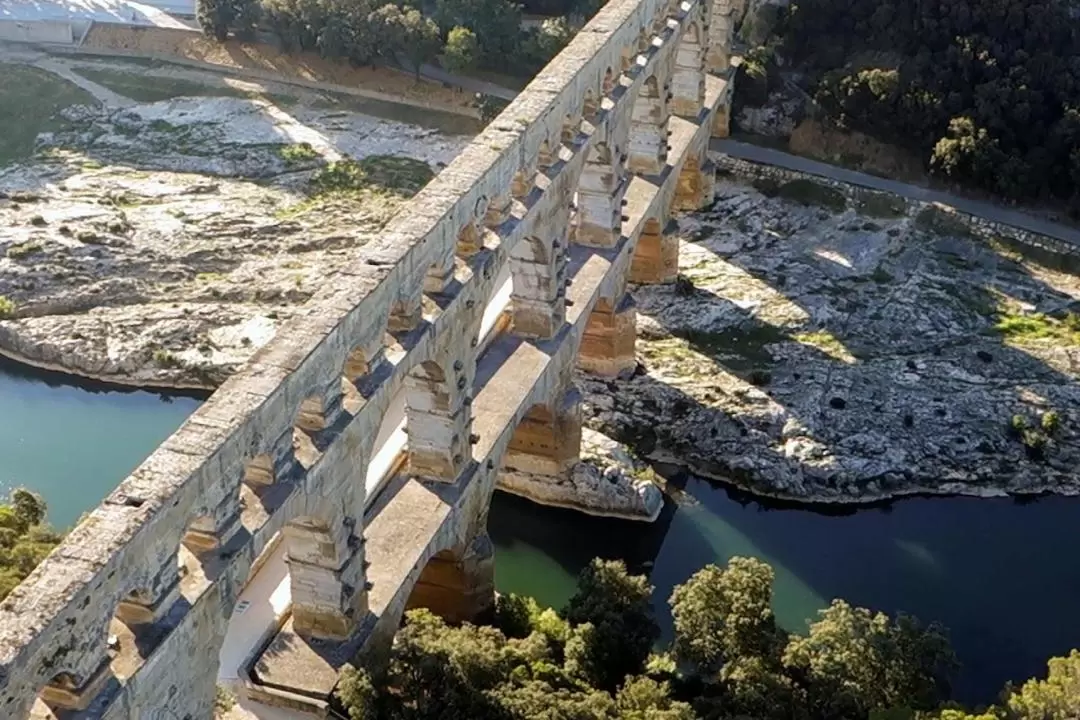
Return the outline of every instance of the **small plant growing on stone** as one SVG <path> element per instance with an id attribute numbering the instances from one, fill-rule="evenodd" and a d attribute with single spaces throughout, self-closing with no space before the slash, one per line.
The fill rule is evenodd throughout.
<path id="1" fill-rule="evenodd" d="M 1051 409 L 1042 415 L 1040 423 L 1043 432 L 1050 436 L 1056 435 L 1060 429 L 1061 423 L 1061 419 L 1059 413 Z"/>
<path id="2" fill-rule="evenodd" d="M 43 246 L 39 243 L 33 242 L 24 242 L 11 246 L 6 253 L 7 257 L 14 259 L 21 259 L 41 251 Z"/>
<path id="3" fill-rule="evenodd" d="M 155 364 L 162 368 L 176 368 L 182 365 L 181 361 L 169 351 L 165 349 L 159 349 L 154 351 L 153 358 Z"/>
<path id="4" fill-rule="evenodd" d="M 14 315 L 16 308 L 15 302 L 5 296 L 0 295 L 0 319 L 6 319 L 11 317 Z"/>
<path id="5" fill-rule="evenodd" d="M 1036 429 L 1032 428 L 1024 431 L 1022 439 L 1026 452 L 1030 460 L 1040 461 L 1045 459 L 1045 451 L 1048 439 L 1043 433 Z"/>
<path id="6" fill-rule="evenodd" d="M 287 165 L 297 165 L 309 163 L 319 158 L 319 155 L 309 143 L 305 142 L 289 145 L 284 145 L 279 148 L 278 154 Z"/>
<path id="7" fill-rule="evenodd" d="M 1007 427 L 1007 434 L 1015 439 L 1018 439 L 1022 438 L 1024 431 L 1028 428 L 1027 420 L 1022 414 L 1014 414 L 1011 418 Z"/>

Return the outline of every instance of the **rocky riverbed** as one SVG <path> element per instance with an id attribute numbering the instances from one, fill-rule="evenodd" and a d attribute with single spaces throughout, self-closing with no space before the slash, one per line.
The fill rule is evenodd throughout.
<path id="1" fill-rule="evenodd" d="M 717 201 L 708 211 L 681 219 L 681 279 L 673 285 L 634 287 L 638 308 L 638 372 L 630 379 L 605 381 L 581 377 L 589 426 L 626 442 L 653 459 L 680 463 L 703 475 L 730 481 L 755 493 L 798 500 L 854 502 L 921 492 L 976 494 L 1078 492 L 1080 321 L 1072 313 L 1080 299 L 1080 278 L 1031 263 L 1011 251 L 973 239 L 933 210 L 910 210 L 881 196 L 860 204 L 822 187 L 765 188 L 765 194 L 731 178 L 718 183 Z"/>
<path id="2" fill-rule="evenodd" d="M 76 105 L 65 109 L 38 138 L 35 156 L 0 170 L 0 351 L 23 361 L 84 376 L 143 386 L 213 387 L 235 370 L 322 285 L 334 281 L 336 268 L 377 232 L 426 177 L 409 178 L 419 168 L 428 176 L 454 157 L 469 139 L 358 114 L 305 105 L 281 107 L 265 100 L 241 97 L 186 97 L 123 107 Z M 330 163 L 373 159 L 368 178 L 359 188 L 317 183 Z M 392 183 L 377 176 L 385 168 Z"/>

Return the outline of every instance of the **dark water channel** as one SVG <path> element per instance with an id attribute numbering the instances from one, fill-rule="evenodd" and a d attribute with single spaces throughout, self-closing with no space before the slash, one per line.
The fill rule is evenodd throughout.
<path id="1" fill-rule="evenodd" d="M 1046 658 L 1080 645 L 1080 499 L 1051 497 L 1022 502 L 1009 499 L 919 498 L 845 512 L 762 503 L 689 476 L 678 502 L 669 502 L 659 521 L 653 525 L 588 517 L 496 494 L 489 525 L 497 546 L 497 583 L 500 590 L 530 594 L 559 607 L 571 594 L 575 575 L 593 556 L 622 557 L 634 568 L 650 572 L 665 633 L 671 629 L 666 602 L 672 588 L 708 562 L 721 563 L 733 555 L 756 555 L 772 564 L 776 572 L 775 609 L 784 627 L 796 631 L 834 596 L 889 612 L 903 611 L 945 623 L 964 666 L 956 692 L 961 699 L 990 701 L 1007 679 L 1021 680 L 1044 672 Z M 90 509 L 199 405 L 196 398 L 73 384 L 63 378 L 0 364 L 0 492 L 22 484 L 39 492 L 48 500 L 52 522 L 62 528 Z"/>

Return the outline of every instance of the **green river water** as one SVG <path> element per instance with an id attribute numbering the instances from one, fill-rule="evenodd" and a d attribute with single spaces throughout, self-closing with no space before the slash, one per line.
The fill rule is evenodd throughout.
<path id="1" fill-rule="evenodd" d="M 632 568 L 647 571 L 656 587 L 657 609 L 666 633 L 671 630 L 665 602 L 673 587 L 708 562 L 721 563 L 733 555 L 755 555 L 771 563 L 776 571 L 775 610 L 788 630 L 804 630 L 808 618 L 835 597 L 889 612 L 903 611 L 947 625 L 963 666 L 956 695 L 966 701 L 991 701 L 1005 681 L 1044 674 L 1046 658 L 1080 645 L 1080 559 L 1072 553 L 1080 532 L 1080 498 L 1049 497 L 1024 503 L 1010 499 L 918 498 L 845 512 L 762 503 L 691 476 L 674 479 L 684 490 L 654 524 L 593 518 L 566 511 L 544 508 L 497 492 L 488 523 L 497 548 L 497 585 L 500 591 L 526 593 L 559 607 L 571 594 L 575 575 L 594 556 L 624 558 Z M 0 492 L 22 484 L 42 494 L 49 503 L 51 521 L 65 528 L 93 506 L 198 407 L 198 399 L 73 384 L 64 379 L 3 364 L 0 375 Z"/>

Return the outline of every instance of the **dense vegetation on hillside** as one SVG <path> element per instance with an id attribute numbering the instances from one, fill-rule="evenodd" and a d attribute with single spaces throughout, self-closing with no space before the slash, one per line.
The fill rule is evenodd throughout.
<path id="1" fill-rule="evenodd" d="M 773 569 L 755 559 L 733 558 L 725 569 L 709 565 L 673 591 L 670 601 L 677 634 L 668 653 L 652 652 L 659 633 L 649 602 L 653 589 L 644 577 L 629 576 L 621 562 L 595 561 L 580 577 L 577 592 L 561 615 L 518 596 L 499 597 L 494 627 L 450 627 L 426 610 L 411 611 L 396 637 L 388 669 L 378 679 L 348 667 L 339 686 L 339 699 L 353 720 L 854 720 L 938 719 L 943 720 L 1067 720 L 1080 711 L 1080 653 L 1051 661 L 1048 681 L 1032 681 L 980 716 L 957 709 L 939 709 L 948 696 L 956 661 L 942 630 L 902 616 L 895 619 L 836 600 L 811 626 L 807 635 L 789 635 L 777 626 L 771 610 Z"/>
<path id="2" fill-rule="evenodd" d="M 839 124 L 905 148 L 921 158 L 932 172 L 1012 199 L 1065 201 L 1080 213 L 1080 17 L 1064 0 L 795 0 L 776 24 L 776 36 L 753 54 L 752 70 L 772 55 L 809 71 L 810 85 L 817 101 Z"/>
<path id="3" fill-rule="evenodd" d="M 61 536 L 51 530 L 45 523 L 46 505 L 40 497 L 26 490 L 18 489 L 13 492 L 8 504 L 0 504 L 0 600 L 4 599 L 38 564 L 61 541 Z"/>
<path id="4" fill-rule="evenodd" d="M 316 51 L 326 58 L 340 59 L 359 65 L 385 62 L 392 64 L 405 57 L 413 67 L 437 61 L 452 72 L 464 72 L 478 67 L 530 78 L 569 42 L 579 24 L 599 8 L 599 0 L 571 0 L 566 16 L 548 19 L 539 27 L 522 28 L 522 6 L 509 0 L 437 0 L 425 3 L 379 0 L 197 0 L 198 19 L 205 32 L 223 42 L 231 33 L 242 39 L 251 39 L 260 27 L 274 32 L 289 51 Z"/>

